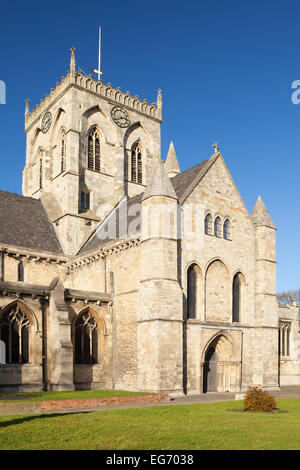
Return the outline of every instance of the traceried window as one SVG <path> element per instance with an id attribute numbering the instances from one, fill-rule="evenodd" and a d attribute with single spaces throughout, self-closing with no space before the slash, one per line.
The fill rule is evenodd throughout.
<path id="1" fill-rule="evenodd" d="M 0 318 L 0 340 L 4 342 L 5 346 L 5 360 L 7 364 L 18 364 L 27 363 L 29 360 L 29 320 L 27 316 L 17 304 L 14 304 L 13 306 L 2 314 Z"/>
<path id="2" fill-rule="evenodd" d="M 280 356 L 289 356 L 290 354 L 290 329 L 291 325 L 290 322 L 280 322 L 279 327 L 279 342 Z"/>
<path id="3" fill-rule="evenodd" d="M 224 239 L 229 240 L 231 239 L 231 232 L 230 221 L 227 219 L 226 219 L 223 226 L 223 235 Z"/>
<path id="4" fill-rule="evenodd" d="M 99 134 L 96 128 L 95 128 L 89 133 L 88 140 L 88 169 L 94 170 L 95 171 L 100 172 L 100 139 Z"/>
<path id="5" fill-rule="evenodd" d="M 86 311 L 77 318 L 75 325 L 75 364 L 94 364 L 98 362 L 98 330 L 96 321 L 93 315 L 88 311 Z"/>
<path id="6" fill-rule="evenodd" d="M 132 146 L 131 151 L 131 181 L 134 182 L 142 184 L 143 183 L 142 168 L 142 151 L 141 146 L 139 142 L 137 142 Z"/>
<path id="7" fill-rule="evenodd" d="M 61 136 L 60 148 L 61 154 L 61 173 L 65 171 L 66 167 L 66 139 L 65 132 L 63 129 Z"/>
<path id="8" fill-rule="evenodd" d="M 24 282 L 24 266 L 23 262 L 19 262 L 18 265 L 18 281 L 20 282 Z"/>
<path id="9" fill-rule="evenodd" d="M 212 216 L 209 214 L 207 214 L 205 218 L 205 234 L 212 235 Z"/>
<path id="10" fill-rule="evenodd" d="M 219 216 L 215 218 L 214 224 L 214 235 L 217 237 L 221 238 L 222 236 L 222 228 L 221 219 Z"/>

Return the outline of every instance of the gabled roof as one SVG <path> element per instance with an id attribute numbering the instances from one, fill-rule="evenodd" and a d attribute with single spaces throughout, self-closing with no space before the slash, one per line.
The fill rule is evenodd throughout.
<path id="1" fill-rule="evenodd" d="M 185 193 L 193 183 L 193 182 L 200 172 L 205 166 L 208 161 L 209 160 L 204 160 L 204 161 L 189 169 L 177 175 L 170 179 L 170 181 L 171 181 L 177 196 L 178 200 L 180 200 Z"/>
<path id="2" fill-rule="evenodd" d="M 90 251 L 101 248 L 114 240 L 122 240 L 134 235 L 139 235 L 141 231 L 140 206 L 145 197 L 149 197 L 148 190 L 149 186 L 145 192 L 138 195 L 130 199 L 123 199 L 113 211 L 99 224 L 97 229 L 93 233 L 79 251 L 79 255 L 85 254 Z M 206 160 L 201 163 L 177 175 L 169 180 L 173 187 L 171 190 L 168 186 L 168 194 L 171 193 L 174 198 L 174 190 L 179 200 L 195 186 L 194 181 L 199 178 L 199 174 L 205 174 L 206 170 L 206 166 L 210 160 Z M 114 219 L 116 228 L 115 238 L 105 238 L 106 227 L 110 222 L 114 223 Z M 127 200 L 127 211 L 123 209 Z M 120 225 L 122 229 L 120 234 Z M 129 229 L 127 234 L 127 226 Z"/>
<path id="3" fill-rule="evenodd" d="M 139 233 L 141 229 L 140 218 L 140 212 L 143 193 L 142 193 L 130 199 L 123 198 L 120 202 L 105 218 L 99 225 L 79 251 L 79 254 L 83 254 L 97 248 L 99 249 L 114 240 L 122 239 L 126 239 Z M 110 233 L 107 232 L 111 229 Z"/>
<path id="4" fill-rule="evenodd" d="M 16 247 L 31 249 L 38 251 L 43 251 L 58 254 L 63 254 L 62 249 L 57 237 L 54 229 L 40 200 L 29 197 L 22 196 L 17 194 L 6 192 L 0 190 L 0 244 L 18 246 Z"/>

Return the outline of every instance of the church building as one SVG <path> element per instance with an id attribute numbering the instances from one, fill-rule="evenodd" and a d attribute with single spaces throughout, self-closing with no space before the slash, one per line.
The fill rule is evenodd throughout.
<path id="1" fill-rule="evenodd" d="M 173 396 L 214 392 L 240 392 L 255 384 L 273 391 L 282 385 L 300 385 L 299 326 L 297 302 L 279 307 L 276 294 L 276 228 L 262 200 L 258 198 L 251 215 L 246 208 L 217 145 L 195 166 L 181 173 L 173 142 L 165 160 L 161 154 L 162 92 L 158 90 L 156 103 L 149 103 L 77 70 L 74 49 L 72 47 L 69 71 L 34 109 L 30 110 L 28 99 L 25 108 L 26 162 L 23 171 L 22 195 L 0 191 L 0 392 L 109 389 L 168 393 Z"/>

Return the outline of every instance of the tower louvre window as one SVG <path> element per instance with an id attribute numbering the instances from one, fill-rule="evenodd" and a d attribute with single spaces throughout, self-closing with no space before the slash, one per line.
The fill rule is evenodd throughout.
<path id="1" fill-rule="evenodd" d="M 99 135 L 97 129 L 93 129 L 90 133 L 88 137 L 88 169 L 94 170 L 95 171 L 100 172 L 100 140 Z"/>
<path id="2" fill-rule="evenodd" d="M 61 172 L 64 172 L 66 168 L 66 144 L 65 131 L 62 132 L 61 141 Z"/>
<path id="3" fill-rule="evenodd" d="M 39 169 L 39 189 L 41 190 L 43 187 L 43 162 L 44 152 L 42 151 L 40 151 L 38 159 Z"/>
<path id="4" fill-rule="evenodd" d="M 141 184 L 143 183 L 143 177 L 142 172 L 143 174 L 142 157 L 142 150 L 139 142 L 137 142 L 132 146 L 131 153 L 131 181 L 134 182 Z"/>

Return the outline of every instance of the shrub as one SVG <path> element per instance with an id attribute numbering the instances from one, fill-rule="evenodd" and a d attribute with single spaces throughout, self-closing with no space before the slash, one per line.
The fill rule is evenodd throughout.
<path id="1" fill-rule="evenodd" d="M 245 411 L 268 412 L 272 412 L 277 409 L 277 404 L 274 398 L 270 393 L 263 389 L 259 386 L 254 386 L 248 388 L 245 398 L 243 402 L 243 410 Z"/>

